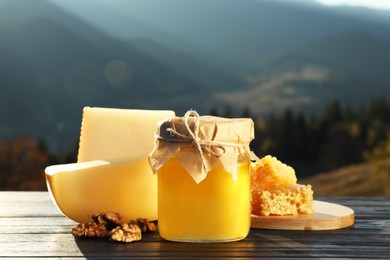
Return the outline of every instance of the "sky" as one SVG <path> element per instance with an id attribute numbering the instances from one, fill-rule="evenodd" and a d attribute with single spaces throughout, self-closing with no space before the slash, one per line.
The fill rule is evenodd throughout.
<path id="1" fill-rule="evenodd" d="M 374 9 L 381 9 L 390 10 L 390 0 L 316 0 L 316 1 L 326 5 L 333 5 L 331 6 L 344 5 L 353 6 L 366 7 Z"/>

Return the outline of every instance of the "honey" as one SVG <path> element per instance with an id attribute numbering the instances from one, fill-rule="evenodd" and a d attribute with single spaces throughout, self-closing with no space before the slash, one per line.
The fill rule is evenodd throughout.
<path id="1" fill-rule="evenodd" d="M 157 130 L 155 147 L 149 157 L 150 164 L 158 179 L 158 222 L 160 235 L 165 239 L 173 241 L 192 242 L 223 242 L 240 240 L 246 237 L 250 228 L 250 198 L 249 143 L 253 138 L 253 121 L 249 119 L 230 119 L 208 116 L 200 117 L 195 111 L 189 111 L 183 118 L 177 117 L 161 122 Z"/>
<path id="2" fill-rule="evenodd" d="M 249 165 L 247 161 L 239 164 L 233 173 L 226 172 L 225 170 L 220 168 L 214 169 L 208 172 L 207 176 L 201 183 L 197 184 L 188 173 L 175 158 L 171 158 L 158 172 L 158 209 L 159 231 L 161 236 L 167 240 L 180 241 L 196 241 L 200 242 L 217 241 L 233 241 L 242 239 L 246 237 L 250 228 L 250 196 Z"/>

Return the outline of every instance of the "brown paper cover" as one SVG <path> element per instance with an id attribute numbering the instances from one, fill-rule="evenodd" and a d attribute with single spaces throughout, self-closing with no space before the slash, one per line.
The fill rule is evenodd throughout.
<path id="1" fill-rule="evenodd" d="M 188 111 L 184 117 L 175 117 L 159 123 L 156 135 L 154 149 L 149 156 L 149 162 L 154 173 L 157 173 L 160 168 L 169 160 L 174 156 L 191 176 L 197 184 L 206 178 L 208 172 L 213 169 L 219 167 L 224 169 L 228 172 L 233 173 L 237 164 L 243 160 L 249 160 L 249 144 L 254 137 L 254 125 L 252 120 L 248 118 L 241 118 L 233 119 L 211 116 L 200 116 L 194 111 Z"/>

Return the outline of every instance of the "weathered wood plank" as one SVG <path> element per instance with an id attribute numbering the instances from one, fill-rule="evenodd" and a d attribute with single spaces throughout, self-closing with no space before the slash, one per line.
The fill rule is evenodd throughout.
<path id="1" fill-rule="evenodd" d="M 156 233 L 145 234 L 142 241 L 128 244 L 117 243 L 96 239 L 75 239 L 70 233 L 71 229 L 76 223 L 64 217 L 54 205 L 47 192 L 0 192 L 0 257 L 20 258 L 31 259 L 35 258 L 116 259 L 124 258 L 159 259 L 211 258 L 253 258 L 257 257 L 272 258 L 304 258 L 308 257 L 319 258 L 390 258 L 390 202 L 388 198 L 350 198 L 334 197 L 319 198 L 322 200 L 341 204 L 353 208 L 355 212 L 355 225 L 346 229 L 323 231 L 291 231 L 252 229 L 248 237 L 240 242 L 210 244 L 176 243 L 165 241 Z"/>
<path id="2" fill-rule="evenodd" d="M 278 236 L 262 236 L 240 242 L 212 244 L 198 244 L 176 243 L 159 240 L 150 242 L 144 241 L 127 244 L 116 243 L 95 239 L 81 239 L 75 240 L 71 235 L 61 234 L 51 235 L 35 234 L 32 236 L 22 236 L 8 235 L 1 239 L 0 250 L 2 256 L 11 257 L 79 257 L 83 256 L 92 257 L 96 256 L 109 258 L 116 257 L 129 257 L 133 256 L 144 257 L 176 256 L 195 257 L 204 257 L 208 256 L 219 257 L 229 257 L 236 256 L 253 257 L 257 256 L 274 257 L 296 257 L 301 256 L 304 251 L 305 256 L 322 257 L 347 256 L 374 257 L 387 256 L 390 250 L 384 245 L 377 245 L 373 242 L 369 242 L 361 244 L 335 244 L 328 241 L 321 243 L 316 242 L 314 244 L 309 241 L 297 241 Z"/>
<path id="3" fill-rule="evenodd" d="M 37 217 L 42 216 L 62 216 L 61 212 L 56 208 L 49 195 L 48 192 L 0 192 L 0 217 L 15 217 L 19 216 L 23 217 L 28 216 L 33 216 Z"/>

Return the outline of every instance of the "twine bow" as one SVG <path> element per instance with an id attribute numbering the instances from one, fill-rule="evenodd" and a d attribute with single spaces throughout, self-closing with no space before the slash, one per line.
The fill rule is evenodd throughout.
<path id="1" fill-rule="evenodd" d="M 226 151 L 223 145 L 228 145 L 232 146 L 232 144 L 228 144 L 220 142 L 216 142 L 211 140 L 204 140 L 199 137 L 199 115 L 195 110 L 190 110 L 186 112 L 183 118 L 184 124 L 188 133 L 188 135 L 181 133 L 177 131 L 174 124 L 172 128 L 167 128 L 167 131 L 171 134 L 179 137 L 187 141 L 192 143 L 197 149 L 201 158 L 202 164 L 202 168 L 204 172 L 207 172 L 207 167 L 205 161 L 206 161 L 203 150 L 207 151 L 207 153 L 214 157 L 218 158 L 223 155 Z M 218 149 L 222 152 L 219 153 L 215 152 L 209 148 L 211 146 Z M 193 130 L 191 129 L 190 124 L 190 120 L 193 120 L 194 124 Z"/>

